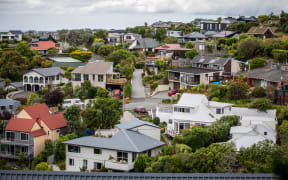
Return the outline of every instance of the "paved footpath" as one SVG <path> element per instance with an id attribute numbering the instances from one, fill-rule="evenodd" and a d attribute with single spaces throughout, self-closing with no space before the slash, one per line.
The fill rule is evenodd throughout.
<path id="1" fill-rule="evenodd" d="M 133 72 L 132 85 L 132 99 L 146 98 L 145 93 L 145 88 L 142 83 L 142 75 L 143 69 L 137 69 Z"/>

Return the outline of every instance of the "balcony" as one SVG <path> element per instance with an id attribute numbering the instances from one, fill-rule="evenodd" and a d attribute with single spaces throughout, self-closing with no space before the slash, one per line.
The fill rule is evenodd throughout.
<path id="1" fill-rule="evenodd" d="M 4 158 L 17 159 L 19 158 L 19 153 L 21 152 L 13 152 L 15 153 L 6 151 L 1 151 L 0 153 L 0 157 Z M 25 158 L 32 157 L 33 157 L 33 153 L 31 152 L 32 153 L 25 152 L 24 155 Z"/>
<path id="2" fill-rule="evenodd" d="M 29 140 L 26 141 L 14 139 L 15 140 L 11 139 L 2 138 L 0 141 L 0 144 L 14 145 L 27 146 L 33 145 L 32 142 L 27 141 Z"/>
<path id="3" fill-rule="evenodd" d="M 112 159 L 113 160 L 109 160 L 105 162 L 105 167 L 108 169 L 110 169 L 122 171 L 129 171 L 133 169 L 134 167 L 134 161 L 133 163 L 121 162 L 117 161 Z"/>

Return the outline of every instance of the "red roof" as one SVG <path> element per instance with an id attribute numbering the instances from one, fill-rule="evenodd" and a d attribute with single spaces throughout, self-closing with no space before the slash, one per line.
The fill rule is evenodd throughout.
<path id="1" fill-rule="evenodd" d="M 48 127 L 50 129 L 55 129 L 63 127 L 65 127 L 67 124 L 62 112 L 60 112 L 56 114 L 50 112 L 50 110 L 46 104 L 38 104 L 36 105 L 29 106 L 22 108 L 34 119 L 38 119 L 38 118 L 44 122 Z"/>
<path id="2" fill-rule="evenodd" d="M 12 131 L 27 132 L 31 132 L 31 130 L 36 121 L 35 119 L 31 119 L 17 118 L 11 118 L 8 123 L 5 129 L 7 131 Z"/>
<path id="3" fill-rule="evenodd" d="M 59 46 L 55 46 L 55 43 L 52 41 L 39 41 L 38 44 L 38 46 L 33 46 L 33 44 L 30 48 L 30 49 L 35 50 L 48 50 L 50 48 L 62 49 L 63 48 Z"/>
<path id="4" fill-rule="evenodd" d="M 46 132 L 42 129 L 38 129 L 40 130 L 37 130 L 30 132 L 31 136 L 36 137 L 44 135 L 46 135 Z"/>
<path id="5" fill-rule="evenodd" d="M 154 49 L 159 50 L 168 50 L 172 49 L 173 50 L 174 49 L 181 48 L 180 44 L 167 44 L 163 45 Z"/>

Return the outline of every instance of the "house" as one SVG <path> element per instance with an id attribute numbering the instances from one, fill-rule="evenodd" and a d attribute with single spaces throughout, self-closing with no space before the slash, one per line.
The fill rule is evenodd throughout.
<path id="1" fill-rule="evenodd" d="M 13 31 L 5 32 L 0 32 L 0 41 L 7 40 L 13 40 L 22 41 L 22 37 L 23 33 L 19 30 L 11 30 Z"/>
<path id="2" fill-rule="evenodd" d="M 260 26 L 252 26 L 248 31 L 247 33 L 248 35 L 252 35 L 258 38 L 264 39 L 278 37 L 278 34 L 275 32 L 279 29 L 276 27 Z"/>
<path id="3" fill-rule="evenodd" d="M 30 48 L 31 50 L 35 50 L 38 51 L 39 54 L 48 54 L 48 50 L 51 48 L 54 48 L 58 50 L 58 53 L 62 53 L 63 48 L 60 45 L 50 34 L 49 36 L 41 37 L 40 38 L 36 40 L 31 43 L 30 44 Z"/>
<path id="4" fill-rule="evenodd" d="M 181 134 L 182 130 L 191 128 L 195 126 L 205 126 L 210 125 L 218 120 L 225 115 L 232 115 L 231 109 L 233 104 L 228 103 L 224 103 L 209 101 L 205 95 L 199 94 L 190 94 L 184 93 L 181 97 L 177 104 L 172 105 L 172 108 L 158 107 L 156 109 L 156 117 L 160 117 L 160 122 L 165 122 L 167 125 L 165 133 L 173 137 Z"/>
<path id="5" fill-rule="evenodd" d="M 151 38 L 145 38 L 141 39 L 137 39 L 127 48 L 131 51 L 135 50 L 136 51 L 150 51 L 154 52 L 154 47 L 155 49 L 158 45 L 158 42 L 154 40 Z"/>
<path id="6" fill-rule="evenodd" d="M 72 80 L 71 78 L 72 86 L 74 87 L 78 86 L 82 87 L 84 83 L 85 79 L 90 81 L 92 86 L 97 87 L 107 88 L 109 86 L 118 86 L 121 88 L 123 87 L 127 79 L 123 78 L 119 78 L 115 79 L 114 76 L 121 76 L 117 73 L 113 72 L 113 63 L 111 62 L 98 62 L 92 61 L 94 62 L 89 62 L 84 66 L 80 66 L 71 72 L 71 74 Z"/>
<path id="7" fill-rule="evenodd" d="M 172 59 L 174 59 L 178 56 L 186 57 L 185 56 L 185 54 L 186 52 L 192 50 L 188 48 L 181 48 L 180 44 L 166 44 L 164 45 L 163 45 L 159 47 L 155 48 L 155 50 L 156 54 L 161 56 L 163 58 L 167 58 L 172 57 Z"/>
<path id="8" fill-rule="evenodd" d="M 17 109 L 21 104 L 19 101 L 10 99 L 0 99 L 0 113 L 2 113 L 4 111 L 8 111 L 13 114 L 15 114 Z"/>
<path id="9" fill-rule="evenodd" d="M 88 170 L 100 170 L 104 166 L 108 169 L 116 171 L 129 171 L 133 169 L 135 161 L 138 155 L 145 153 L 149 156 L 153 157 L 160 153 L 164 143 L 160 141 L 160 127 L 148 122 L 135 119 L 116 125 L 117 132 L 110 138 L 104 137 L 86 136 L 79 138 L 63 142 L 66 146 L 66 171 L 80 171 L 80 168 L 84 167 Z"/>
<path id="10" fill-rule="evenodd" d="M 13 117 L 9 121 L 5 129 L 4 136 L 1 140 L 1 148 L 0 157 L 8 158 L 17 159 L 20 152 L 24 152 L 25 157 L 30 159 L 37 156 L 40 152 L 44 151 L 46 141 L 51 140 L 54 144 L 61 134 L 64 134 L 66 131 L 66 121 L 61 112 L 55 113 L 51 112 L 46 104 L 36 104 L 38 105 L 26 106 L 21 110 Z"/>
<path id="11" fill-rule="evenodd" d="M 99 173 L 89 172 L 85 172 L 77 173 L 79 172 L 51 171 L 44 171 L 22 170 L 0 170 L 0 177 L 3 177 L 3 179 L 12 179 L 16 177 L 20 179 L 24 179 L 28 177 L 32 179 L 43 180 L 73 179 L 78 180 L 78 179 L 85 180 L 98 179 L 113 180 L 117 179 L 142 180 L 149 180 L 153 179 L 170 180 L 173 176 L 173 180 L 184 180 L 182 179 L 197 180 L 201 179 L 210 180 L 220 179 L 231 180 L 257 180 L 261 179 L 270 180 L 277 180 L 278 178 L 276 175 L 268 173 L 261 174 L 257 173 L 250 174 L 248 173 L 146 173 L 124 172 L 120 173 L 114 172 L 105 173 L 97 172 Z"/>
<path id="12" fill-rule="evenodd" d="M 160 28 L 169 29 L 171 26 L 172 25 L 167 22 L 159 21 L 155 22 L 154 23 L 150 25 L 150 28 L 154 31 L 155 31 Z"/>
<path id="13" fill-rule="evenodd" d="M 275 143 L 276 143 L 276 135 L 277 135 L 276 131 L 277 121 L 276 114 L 276 110 L 267 110 L 267 112 L 260 112 L 256 109 L 252 109 L 233 107 L 232 110 L 233 114 L 237 115 L 240 117 L 240 121 L 241 125 L 232 127 L 231 126 L 230 133 L 232 135 L 232 139 L 228 141 L 230 142 L 234 142 L 236 146 L 237 150 L 239 150 L 242 148 L 247 148 L 261 141 L 265 140 L 269 140 Z"/>
<path id="14" fill-rule="evenodd" d="M 86 62 L 83 62 L 79 60 L 75 59 L 71 57 L 66 57 L 62 56 L 64 57 L 49 57 L 47 58 L 53 62 L 52 66 L 55 67 L 59 67 L 63 66 L 68 67 L 75 67 L 82 66 L 86 65 Z"/>
<path id="15" fill-rule="evenodd" d="M 204 33 L 204 34 L 207 39 L 212 38 L 213 38 L 214 34 L 215 36 L 217 32 L 213 31 L 208 31 Z"/>
<path id="16" fill-rule="evenodd" d="M 251 22 L 256 22 L 259 20 L 254 16 L 247 17 L 243 16 L 239 16 L 241 17 L 237 18 L 237 22 L 242 22 L 246 23 Z"/>
<path id="17" fill-rule="evenodd" d="M 115 45 L 119 43 L 124 43 L 124 36 L 126 33 L 126 31 L 124 30 L 112 30 L 108 32 L 108 41 L 111 45 Z"/>
<path id="18" fill-rule="evenodd" d="M 184 42 L 193 41 L 200 41 L 205 40 L 206 37 L 204 37 L 206 36 L 198 32 L 192 32 L 192 33 L 184 35 L 183 39 L 184 37 Z"/>
<path id="19" fill-rule="evenodd" d="M 7 91 L 12 90 L 23 90 L 24 89 L 23 82 L 24 81 L 19 81 L 21 82 L 12 82 L 9 84 L 5 86 L 5 90 L 9 90 Z"/>
<path id="20" fill-rule="evenodd" d="M 184 34 L 182 31 L 174 31 L 170 30 L 172 31 L 167 31 L 166 34 L 167 37 L 171 37 L 182 38 Z"/>
<path id="21" fill-rule="evenodd" d="M 185 67 L 183 68 L 173 69 L 167 70 L 168 72 L 168 76 L 169 86 L 171 89 L 190 88 L 201 84 L 205 84 L 207 85 L 211 83 L 222 83 L 223 79 L 222 73 L 225 71 L 221 70 L 207 69 L 199 68 L 191 67 L 193 68 Z"/>
<path id="22" fill-rule="evenodd" d="M 228 38 L 232 37 L 237 36 L 238 33 L 233 31 L 219 31 L 221 32 L 216 32 L 216 34 L 211 37 L 215 38 Z"/>
<path id="23" fill-rule="evenodd" d="M 136 40 L 136 39 L 140 39 L 143 37 L 139 34 L 133 33 L 128 33 L 124 34 L 124 43 L 130 44 Z"/>
<path id="24" fill-rule="evenodd" d="M 62 83 L 67 82 L 67 80 L 68 79 L 64 78 L 64 70 L 58 67 L 51 67 L 49 68 L 41 68 L 33 69 L 23 75 L 23 79 L 24 91 L 30 91 L 37 92 L 41 90 L 43 88 L 49 88 L 47 89 L 53 88 L 58 86 Z"/>
<path id="25" fill-rule="evenodd" d="M 208 31 L 214 31 L 219 32 L 225 30 L 226 28 L 227 27 L 232 24 L 230 21 L 223 21 L 219 22 L 215 20 L 202 20 L 200 23 L 200 32 L 204 33 Z"/>
<path id="26" fill-rule="evenodd" d="M 207 69 L 222 70 L 224 71 L 223 75 L 230 76 L 236 75 L 237 73 L 241 71 L 241 62 L 230 57 L 226 58 L 217 57 L 213 56 L 200 56 L 198 55 L 193 58 L 191 62 L 192 63 L 192 67 L 202 68 Z"/>

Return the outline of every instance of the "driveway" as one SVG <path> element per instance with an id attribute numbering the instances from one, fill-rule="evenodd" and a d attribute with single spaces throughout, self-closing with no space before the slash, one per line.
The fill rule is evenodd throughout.
<path id="1" fill-rule="evenodd" d="M 153 96 L 151 97 L 154 99 L 172 99 L 172 97 L 168 95 L 168 91 L 161 91 L 163 92 L 159 92 Z"/>
<path id="2" fill-rule="evenodd" d="M 143 71 L 143 69 L 136 69 L 133 74 L 132 83 L 132 99 L 146 98 L 145 97 L 145 88 L 142 83 L 142 77 L 141 75 Z"/>

